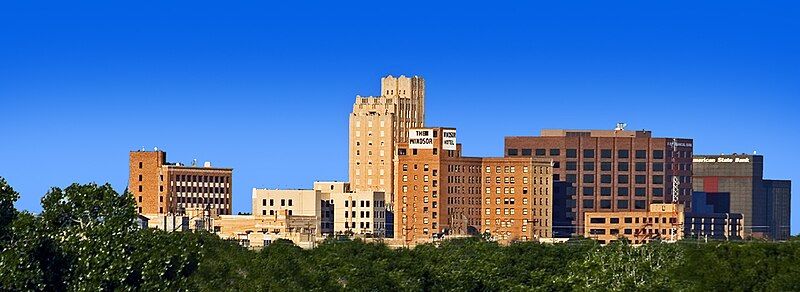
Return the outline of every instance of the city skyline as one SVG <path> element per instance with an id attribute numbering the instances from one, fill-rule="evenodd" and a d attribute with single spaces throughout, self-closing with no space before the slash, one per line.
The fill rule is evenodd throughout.
<path id="1" fill-rule="evenodd" d="M 687 23 L 678 23 L 676 32 L 661 31 L 658 21 L 670 19 L 675 10 L 663 12 L 650 11 L 653 21 L 627 15 L 616 24 L 589 29 L 591 22 L 609 19 L 599 15 L 568 28 L 574 37 L 587 37 L 584 50 L 570 39 L 546 34 L 547 30 L 528 27 L 500 35 L 461 28 L 451 41 L 466 48 L 462 50 L 443 40 L 436 40 L 449 26 L 435 21 L 434 32 L 418 33 L 434 45 L 428 52 L 412 51 L 413 43 L 359 56 L 344 42 L 335 42 L 325 54 L 305 48 L 284 60 L 284 49 L 264 49 L 271 41 L 247 46 L 248 34 L 227 35 L 230 45 L 202 46 L 199 52 L 178 57 L 146 50 L 107 52 L 95 56 L 99 51 L 125 47 L 124 37 L 136 36 L 155 43 L 174 33 L 185 37 L 182 41 L 208 42 L 209 35 L 190 37 L 188 27 L 154 36 L 139 35 L 106 18 L 89 16 L 88 22 L 106 20 L 123 33 L 107 37 L 110 42 L 88 42 L 83 51 L 72 46 L 72 42 L 102 35 L 103 29 L 94 32 L 73 19 L 55 17 L 54 22 L 63 21 L 87 35 L 52 31 L 14 16 L 1 21 L 7 24 L 29 24 L 21 31 L 8 34 L 14 45 L 0 48 L 0 61 L 9 65 L 0 70 L 0 95 L 5 113 L 0 130 L 8 138 L 0 147 L 0 173 L 23 195 L 16 207 L 37 212 L 40 198 L 50 187 L 63 187 L 73 182 L 109 182 L 120 192 L 127 184 L 127 151 L 157 147 L 170 152 L 170 162 L 190 163 L 192 159 L 234 169 L 233 212 L 249 212 L 251 188 L 308 188 L 311 181 L 347 181 L 347 118 L 355 96 L 379 95 L 381 75 L 418 75 L 426 78 L 426 127 L 451 126 L 459 129 L 459 142 L 465 144 L 465 156 L 503 156 L 503 137 L 535 134 L 547 128 L 612 129 L 616 122 L 627 122 L 630 129 L 648 129 L 661 136 L 694 138 L 696 154 L 758 153 L 765 155 L 764 177 L 797 180 L 793 166 L 799 162 L 791 146 L 796 143 L 798 98 L 796 41 L 787 40 L 798 24 L 779 17 L 758 21 L 740 37 L 741 28 L 708 23 L 691 37 L 714 32 L 710 40 L 686 39 L 681 47 L 667 45 L 697 28 L 689 24 L 707 15 L 686 13 Z M 381 36 L 380 30 L 345 24 L 353 32 L 309 34 L 329 41 L 336 36 Z M 624 24 L 639 23 L 657 31 L 662 40 L 621 28 Z M 37 44 L 28 34 L 40 31 L 52 44 L 26 53 L 21 51 Z M 199 10 L 187 17 L 209 34 L 214 26 L 199 18 L 211 11 Z M 185 43 L 165 41 L 164 45 L 178 52 L 194 52 Z M 226 33 L 256 18 L 251 14 L 222 28 Z M 603 31 L 615 33 L 624 41 L 616 42 L 592 35 Z M 252 35 L 275 34 L 265 20 Z M 287 49 L 313 44 L 311 40 L 293 38 Z M 518 21 L 531 25 L 556 23 L 554 18 Z M 511 44 L 507 47 L 475 41 L 466 35 Z M 780 12 L 761 7 L 757 12 L 789 15 L 789 10 Z M 537 37 L 535 42 L 514 42 L 517 36 Z M 568 17 L 593 16 L 589 11 L 577 11 Z M 760 39 L 762 47 L 756 48 L 747 37 Z M 442 59 L 435 58 L 447 50 L 457 52 Z M 794 215 L 792 235 L 800 228 Z M 724 24 L 730 19 L 719 14 L 717 20 Z M 311 59 L 293 67 L 304 55 Z M 144 31 L 155 32 L 156 28 L 149 25 Z M 381 46 L 366 44 L 373 51 Z"/>

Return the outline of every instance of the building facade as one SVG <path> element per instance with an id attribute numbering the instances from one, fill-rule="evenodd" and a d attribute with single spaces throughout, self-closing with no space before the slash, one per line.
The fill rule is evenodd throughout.
<path id="1" fill-rule="evenodd" d="M 418 128 L 409 130 L 409 142 L 397 144 L 398 157 L 395 190 L 396 197 L 395 212 L 395 237 L 407 245 L 425 243 L 446 236 L 488 234 L 496 240 L 503 242 L 519 240 L 532 240 L 539 237 L 551 237 L 552 232 L 550 222 L 552 193 L 551 168 L 550 162 L 526 158 L 487 158 L 462 156 L 461 144 L 456 143 L 455 128 Z"/>
<path id="2" fill-rule="evenodd" d="M 694 168 L 694 178 L 693 187 L 695 191 L 708 193 L 725 192 L 730 194 L 730 212 L 735 213 L 741 213 L 744 217 L 745 226 L 744 236 L 771 238 L 777 240 L 784 240 L 788 239 L 790 203 L 791 198 L 789 181 L 763 180 L 763 155 L 731 154 L 727 155 L 695 155 L 693 160 Z"/>
<path id="3" fill-rule="evenodd" d="M 349 120 L 349 176 L 352 189 L 356 191 L 380 191 L 385 193 L 390 209 L 395 174 L 396 144 L 408 141 L 407 133 L 410 128 L 424 126 L 425 110 L 425 83 L 422 77 L 393 77 L 392 75 L 381 78 L 381 94 L 377 96 L 357 96 Z"/>
<path id="4" fill-rule="evenodd" d="M 222 215 L 229 215 L 232 211 L 232 168 L 212 168 L 210 163 L 206 162 L 203 167 L 195 166 L 185 166 L 179 163 L 168 163 L 166 159 L 166 152 L 157 150 L 153 151 L 145 151 L 131 151 L 129 155 L 129 177 L 128 190 L 132 193 L 137 204 L 139 214 L 183 214 L 189 209 L 199 209 L 206 210 L 211 216 Z"/>
<path id="5" fill-rule="evenodd" d="M 557 183 L 556 197 L 567 198 L 567 202 L 554 211 L 553 220 L 559 223 L 556 231 L 559 236 L 567 236 L 575 234 L 584 234 L 583 225 L 586 212 L 646 212 L 651 204 L 672 203 L 673 176 L 678 178 L 679 203 L 689 204 L 692 188 L 691 182 L 692 168 L 692 139 L 652 137 L 651 131 L 631 131 L 620 129 L 613 130 L 542 130 L 540 136 L 513 136 L 505 138 L 505 157 L 528 157 L 552 159 L 554 161 L 552 179 L 566 184 Z"/>
<path id="6" fill-rule="evenodd" d="M 318 236 L 333 233 L 333 209 L 326 195 L 320 191 L 311 189 L 299 190 L 290 190 L 262 189 L 254 188 L 252 191 L 252 209 L 253 215 L 266 218 L 275 218 L 284 213 L 289 216 L 303 216 L 316 218 L 313 228 Z"/>
<path id="7" fill-rule="evenodd" d="M 684 213 L 684 206 L 679 204 L 653 204 L 647 207 L 648 211 L 621 211 L 613 212 L 593 211 L 584 213 L 585 228 L 584 237 L 595 239 L 603 244 L 610 243 L 623 238 L 634 244 L 644 244 L 654 240 L 675 241 L 683 239 Z"/>

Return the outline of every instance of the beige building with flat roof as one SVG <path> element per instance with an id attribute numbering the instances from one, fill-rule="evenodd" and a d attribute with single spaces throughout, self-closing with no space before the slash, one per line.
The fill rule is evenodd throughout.
<path id="1" fill-rule="evenodd" d="M 396 144 L 408 141 L 408 129 L 424 126 L 425 108 L 425 83 L 423 78 L 417 76 L 411 77 L 402 76 L 397 77 L 389 76 L 381 78 L 381 91 L 379 96 L 357 96 L 349 120 L 349 176 L 352 189 L 356 191 L 383 191 L 387 197 L 386 201 L 391 202 L 394 181 L 396 154 Z"/>
<path id="2" fill-rule="evenodd" d="M 595 239 L 604 244 L 612 242 L 626 237 L 632 244 L 643 244 L 654 240 L 675 241 L 682 239 L 684 234 L 684 204 L 649 204 L 649 211 L 628 211 L 606 212 L 598 211 L 585 213 L 584 237 Z"/>

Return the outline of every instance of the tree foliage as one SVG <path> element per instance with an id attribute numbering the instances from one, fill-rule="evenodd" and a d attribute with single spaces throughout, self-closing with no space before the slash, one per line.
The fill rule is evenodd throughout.
<path id="1" fill-rule="evenodd" d="M 109 185 L 73 184 L 63 189 L 53 188 L 42 199 L 43 211 L 38 215 L 16 211 L 12 206 L 18 195 L 0 178 L 0 203 L 5 231 L 0 242 L 0 290 L 24 291 L 55 290 L 147 290 L 248 291 L 364 291 L 450 291 L 654 291 L 675 290 L 698 291 L 799 291 L 800 283 L 800 240 L 795 238 L 783 243 L 757 241 L 704 243 L 687 241 L 675 244 L 657 243 L 635 246 L 623 242 L 602 246 L 591 240 L 575 240 L 565 244 L 515 243 L 505 247 L 479 238 L 452 240 L 409 248 L 392 249 L 382 244 L 330 239 L 311 250 L 304 250 L 285 240 L 278 240 L 259 251 L 249 250 L 209 233 L 180 232 L 168 233 L 157 230 L 140 230 L 135 227 L 135 205 L 130 194 L 115 192 Z"/>

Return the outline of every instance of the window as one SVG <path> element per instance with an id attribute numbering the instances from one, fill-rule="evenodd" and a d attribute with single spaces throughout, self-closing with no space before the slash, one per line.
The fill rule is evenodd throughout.
<path id="1" fill-rule="evenodd" d="M 602 224 L 606 223 L 606 218 L 590 218 L 590 223 L 597 224 Z"/>
<path id="2" fill-rule="evenodd" d="M 594 162 L 584 162 L 583 166 L 583 170 L 586 171 L 594 171 Z"/>
<path id="3" fill-rule="evenodd" d="M 618 171 L 625 172 L 629 171 L 629 163 L 625 162 L 619 162 L 618 165 Z"/>
<path id="4" fill-rule="evenodd" d="M 644 162 L 636 162 L 635 165 L 635 171 L 647 171 L 646 166 L 647 164 Z"/>
<path id="5" fill-rule="evenodd" d="M 601 187 L 601 196 L 611 196 L 611 187 Z"/>
<path id="6" fill-rule="evenodd" d="M 545 156 L 546 152 L 546 150 L 544 149 L 537 149 L 535 150 L 536 156 Z"/>
<path id="7" fill-rule="evenodd" d="M 635 158 L 638 159 L 646 159 L 647 157 L 647 151 L 645 150 L 636 150 L 635 153 Z"/>
<path id="8" fill-rule="evenodd" d="M 662 188 L 653 188 L 652 191 L 653 196 L 663 196 L 664 193 L 664 189 Z"/>
<path id="9" fill-rule="evenodd" d="M 138 187 L 139 192 L 142 192 L 143 191 L 143 187 L 144 186 L 140 185 Z"/>
<path id="10" fill-rule="evenodd" d="M 518 154 L 518 149 L 507 149 L 507 155 L 510 156 L 517 156 Z"/>
<path id="11" fill-rule="evenodd" d="M 583 206 L 581 207 L 589 209 L 594 208 L 594 200 L 590 199 L 586 199 L 588 200 L 583 200 Z"/>
<path id="12" fill-rule="evenodd" d="M 660 172 L 664 170 L 664 163 L 660 162 L 656 162 L 652 164 L 652 170 L 655 171 Z"/>
<path id="13" fill-rule="evenodd" d="M 663 159 L 664 157 L 664 150 L 653 150 L 653 159 Z"/>
<path id="14" fill-rule="evenodd" d="M 618 200 L 617 203 L 617 208 L 620 209 L 627 209 L 629 208 L 627 200 Z M 625 219 L 629 219 L 631 218 L 627 218 Z M 630 222 L 625 222 L 628 223 Z"/>
<path id="15" fill-rule="evenodd" d="M 566 174 L 566 181 L 572 183 L 578 182 L 577 181 L 577 175 L 575 174 Z"/>
<path id="16" fill-rule="evenodd" d="M 629 195 L 629 191 L 628 187 L 619 187 L 618 190 L 617 195 L 620 196 L 627 196 Z"/>
<path id="17" fill-rule="evenodd" d="M 594 150 L 592 149 L 584 149 L 583 152 L 583 157 L 586 158 L 594 158 Z"/>
<path id="18" fill-rule="evenodd" d="M 266 199 L 262 199 L 262 206 L 266 206 L 267 204 L 267 200 Z"/>
<path id="19" fill-rule="evenodd" d="M 138 166 L 140 170 L 143 166 L 143 163 L 141 162 L 139 162 Z"/>
<path id="20" fill-rule="evenodd" d="M 567 149 L 566 152 L 566 157 L 569 158 L 577 158 L 577 149 Z"/>
<path id="21" fill-rule="evenodd" d="M 605 183 L 608 184 L 612 183 L 612 176 L 609 174 L 605 174 L 601 175 L 601 183 Z"/>
<path id="22" fill-rule="evenodd" d="M 583 187 L 583 195 L 586 196 L 593 196 L 594 194 L 594 188 L 592 187 Z"/>
<path id="23" fill-rule="evenodd" d="M 612 150 L 610 149 L 601 149 L 601 158 L 612 158 Z"/>
<path id="24" fill-rule="evenodd" d="M 618 183 L 622 184 L 626 184 L 629 183 L 629 176 L 627 175 L 618 175 Z"/>
<path id="25" fill-rule="evenodd" d="M 594 183 L 594 175 L 592 174 L 584 174 L 583 177 L 583 183 Z"/>
<path id="26" fill-rule="evenodd" d="M 660 185 L 664 183 L 664 177 L 660 175 L 655 175 L 653 176 L 652 177 L 652 183 L 654 184 L 658 184 Z"/>
<path id="27" fill-rule="evenodd" d="M 612 169 L 612 163 L 610 162 L 601 162 L 601 171 L 611 171 Z"/>
<path id="28" fill-rule="evenodd" d="M 636 175 L 635 178 L 635 183 L 638 184 L 646 184 L 646 176 L 644 175 Z"/>
<path id="29" fill-rule="evenodd" d="M 640 197 L 642 197 L 646 195 L 646 188 L 642 188 L 639 187 L 635 188 L 635 196 Z"/>
<path id="30" fill-rule="evenodd" d="M 629 158 L 629 150 L 618 150 L 618 158 Z"/>
<path id="31" fill-rule="evenodd" d="M 600 200 L 600 208 L 603 209 L 611 209 L 611 200 Z"/>
<path id="32" fill-rule="evenodd" d="M 274 199 L 270 199 L 269 201 L 269 205 L 272 206 L 274 206 Z"/>
<path id="33" fill-rule="evenodd" d="M 560 154 L 560 149 L 550 149 L 549 151 L 550 156 L 559 156 Z"/>
<path id="34" fill-rule="evenodd" d="M 285 206 L 285 199 L 281 199 L 281 206 Z"/>
<path id="35" fill-rule="evenodd" d="M 634 206 L 635 209 L 639 209 L 642 210 L 646 208 L 646 201 L 644 200 L 636 200 Z"/>
<path id="36" fill-rule="evenodd" d="M 532 150 L 530 149 L 522 149 L 522 156 L 531 156 L 532 154 Z"/>
<path id="37" fill-rule="evenodd" d="M 577 162 L 573 161 L 567 161 L 566 164 L 566 170 L 571 171 L 577 170 Z"/>
<path id="38" fill-rule="evenodd" d="M 293 204 L 292 199 L 289 199 L 288 202 L 288 206 L 292 206 Z"/>

